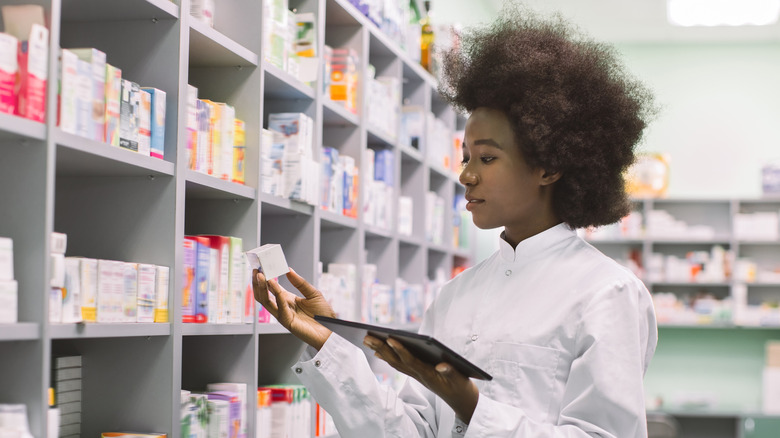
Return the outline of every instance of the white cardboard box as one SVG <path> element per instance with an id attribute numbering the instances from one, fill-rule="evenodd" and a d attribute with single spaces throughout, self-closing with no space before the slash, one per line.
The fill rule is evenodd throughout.
<path id="1" fill-rule="evenodd" d="M 266 279 L 270 279 L 278 277 L 290 271 L 280 244 L 266 244 L 259 247 L 245 252 L 248 261 L 252 268 L 260 270 L 265 275 Z"/>

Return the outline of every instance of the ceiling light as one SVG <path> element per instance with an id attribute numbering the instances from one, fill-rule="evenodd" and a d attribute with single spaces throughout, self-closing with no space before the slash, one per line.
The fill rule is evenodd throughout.
<path id="1" fill-rule="evenodd" d="M 752 25 L 756 26 L 773 24 L 777 22 L 780 14 L 780 0 L 667 0 L 667 16 L 670 23 L 681 26 L 735 26 Z"/>

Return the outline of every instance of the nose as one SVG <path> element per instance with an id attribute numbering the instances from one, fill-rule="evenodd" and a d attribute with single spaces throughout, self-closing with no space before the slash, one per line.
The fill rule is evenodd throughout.
<path id="1" fill-rule="evenodd" d="M 459 181 L 462 185 L 467 186 L 472 186 L 476 184 L 478 179 L 476 173 L 474 172 L 469 164 L 467 164 L 460 173 L 459 177 Z"/>

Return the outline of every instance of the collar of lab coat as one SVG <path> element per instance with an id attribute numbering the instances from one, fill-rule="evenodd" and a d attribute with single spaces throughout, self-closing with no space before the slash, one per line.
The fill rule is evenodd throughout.
<path id="1" fill-rule="evenodd" d="M 505 239 L 505 231 L 501 232 L 499 245 L 500 249 L 500 255 L 503 261 L 511 263 L 525 261 L 538 257 L 557 246 L 562 241 L 576 237 L 576 232 L 565 223 L 560 223 L 522 241 L 514 249 Z"/>

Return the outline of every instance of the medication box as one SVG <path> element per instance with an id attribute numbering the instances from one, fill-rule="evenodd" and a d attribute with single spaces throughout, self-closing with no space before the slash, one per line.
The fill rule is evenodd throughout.
<path id="1" fill-rule="evenodd" d="M 257 269 L 264 274 L 267 279 L 276 278 L 290 271 L 280 244 L 266 244 L 254 249 L 244 252 L 248 262 L 253 269 Z"/>

